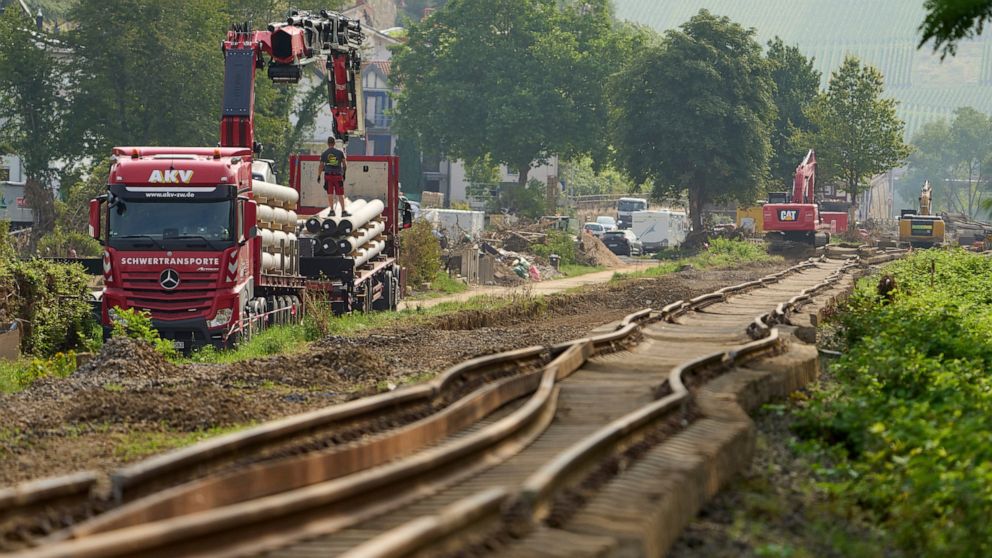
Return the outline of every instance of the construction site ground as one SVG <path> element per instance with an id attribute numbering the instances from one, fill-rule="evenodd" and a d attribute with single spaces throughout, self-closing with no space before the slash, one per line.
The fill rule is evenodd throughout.
<path id="1" fill-rule="evenodd" d="M 0 396 L 5 419 L 0 431 L 0 486 L 83 469 L 104 470 L 216 434 L 258 422 L 345 401 L 389 389 L 400 384 L 425 380 L 451 365 L 479 355 L 534 345 L 549 345 L 581 337 L 591 329 L 645 307 L 660 308 L 668 303 L 760 277 L 790 265 L 761 263 L 731 269 L 687 270 L 661 277 L 600 284 L 566 293 L 556 292 L 610 279 L 616 270 L 554 282 L 529 292 L 547 295 L 538 299 L 520 293 L 520 301 L 491 311 L 461 310 L 426 320 L 402 322 L 388 328 L 323 339 L 304 352 L 230 364 L 198 364 L 177 366 L 163 359 L 148 346 L 114 339 L 94 359 L 67 378 L 44 378 L 22 392 Z"/>

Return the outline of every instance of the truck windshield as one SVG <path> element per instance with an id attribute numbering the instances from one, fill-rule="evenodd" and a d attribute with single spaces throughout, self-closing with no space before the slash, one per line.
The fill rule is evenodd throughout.
<path id="1" fill-rule="evenodd" d="M 215 250 L 224 248 L 234 241 L 234 203 L 230 200 L 169 202 L 119 199 L 110 206 L 109 242 L 116 248 L 201 249 Z"/>
<path id="2" fill-rule="evenodd" d="M 627 212 L 640 211 L 646 209 L 646 205 L 643 201 L 627 200 L 620 200 L 618 203 L 618 211 Z"/>

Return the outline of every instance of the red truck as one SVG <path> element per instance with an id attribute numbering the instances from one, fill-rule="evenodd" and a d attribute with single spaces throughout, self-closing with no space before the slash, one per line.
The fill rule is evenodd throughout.
<path id="1" fill-rule="evenodd" d="M 148 310 L 159 333 L 184 351 L 209 344 L 225 348 L 270 324 L 299 320 L 308 289 L 328 298 L 335 312 L 395 308 L 402 291 L 396 235 L 404 222 L 398 183 L 397 157 L 351 157 L 346 185 L 349 195 L 382 199 L 386 249 L 364 263 L 346 254 L 334 257 L 320 256 L 313 249 L 316 239 L 298 235 L 297 218 L 326 207 L 326 195 L 295 175 L 296 189 L 270 184 L 258 173 L 253 127 L 255 69 L 264 66 L 263 54 L 270 55 L 268 76 L 278 82 L 298 82 L 303 66 L 325 56 L 331 111 L 339 139 L 362 128 L 359 48 L 363 37 L 359 22 L 322 10 L 319 16 L 296 11 L 286 23 L 271 23 L 266 31 L 252 31 L 245 26 L 231 29 L 223 46 L 226 61 L 220 147 L 115 147 L 106 194 L 90 202 L 89 233 L 105 246 L 100 316 L 106 332 L 119 317 L 119 308 Z M 314 157 L 293 158 L 294 170 L 313 163 Z"/>
<path id="2" fill-rule="evenodd" d="M 384 201 L 387 247 L 380 256 L 359 267 L 348 256 L 331 258 L 317 256 L 312 250 L 313 238 L 299 237 L 272 251 L 263 251 L 256 195 L 252 188 L 252 152 L 244 148 L 203 148 L 127 147 L 115 149 L 107 194 L 90 202 L 90 232 L 104 244 L 101 319 L 107 330 L 117 318 L 117 307 L 148 310 L 159 333 L 186 350 L 209 344 L 223 348 L 269 325 L 297 320 L 308 288 L 330 302 L 335 312 L 395 309 L 401 296 L 402 275 L 398 265 L 397 233 L 404 225 L 404 208 L 398 186 L 398 159 L 394 157 L 351 157 L 346 190 L 354 197 Z M 263 270 L 263 256 L 274 252 L 284 258 L 282 266 Z M 315 160 L 316 156 L 294 157 L 294 168 Z M 302 216 L 323 208 L 296 205 Z M 299 199 L 305 204 L 312 198 L 304 188 Z"/>

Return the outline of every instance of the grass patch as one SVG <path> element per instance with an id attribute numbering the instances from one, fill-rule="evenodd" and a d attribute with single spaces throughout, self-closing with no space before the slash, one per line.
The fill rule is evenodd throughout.
<path id="1" fill-rule="evenodd" d="M 219 351 L 211 346 L 206 346 L 188 356 L 175 359 L 179 363 L 228 363 L 260 358 L 273 355 L 297 352 L 304 350 L 310 341 L 314 340 L 314 334 L 308 324 L 295 324 L 269 327 L 232 350 Z"/>
<path id="2" fill-rule="evenodd" d="M 460 280 L 449 276 L 444 270 L 438 272 L 430 283 L 430 290 L 419 292 L 408 298 L 410 300 L 425 300 L 453 294 L 461 293 L 468 290 L 469 286 Z"/>
<path id="3" fill-rule="evenodd" d="M 246 424 L 222 427 L 216 427 L 206 430 L 190 432 L 155 431 L 134 431 L 115 436 L 116 442 L 113 450 L 115 457 L 126 460 L 131 460 L 140 458 L 193 444 L 203 440 L 243 429 L 251 425 Z"/>
<path id="4" fill-rule="evenodd" d="M 10 393 L 23 390 L 39 379 L 50 377 L 64 378 L 71 374 L 76 368 L 77 360 L 75 352 L 70 351 L 66 353 L 57 353 L 49 358 L 21 358 L 12 361 L 4 360 L 0 361 L 0 392 Z"/>
<path id="5" fill-rule="evenodd" d="M 768 254 L 765 246 L 743 241 L 714 238 L 707 249 L 695 255 L 686 257 L 680 256 L 678 252 L 661 252 L 658 257 L 671 259 L 665 259 L 658 264 L 639 271 L 620 273 L 615 273 L 611 281 L 620 281 L 629 279 L 664 276 L 673 273 L 686 266 L 690 266 L 697 269 L 727 268 L 754 263 L 780 263 L 785 260 L 781 257 Z"/>
<path id="6" fill-rule="evenodd" d="M 304 351 L 310 342 L 331 335 L 355 335 L 371 329 L 381 329 L 403 323 L 411 324 L 422 323 L 443 316 L 465 311 L 491 311 L 524 303 L 543 304 L 543 297 L 522 294 L 510 296 L 479 295 L 464 301 L 448 301 L 426 308 L 416 308 L 397 311 L 359 312 L 337 316 L 328 314 L 308 317 L 304 324 L 278 326 L 270 327 L 234 350 L 220 351 L 207 346 L 189 356 L 175 359 L 178 364 L 199 363 L 229 363 L 270 356 Z"/>
<path id="7" fill-rule="evenodd" d="M 564 264 L 560 266 L 559 272 L 560 271 L 564 277 L 575 277 L 606 270 L 606 268 L 602 266 L 590 266 L 578 264 Z"/>

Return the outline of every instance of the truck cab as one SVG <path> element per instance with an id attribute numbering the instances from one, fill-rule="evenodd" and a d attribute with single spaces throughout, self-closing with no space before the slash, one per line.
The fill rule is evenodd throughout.
<path id="1" fill-rule="evenodd" d="M 627 229 L 632 227 L 632 213 L 639 211 L 643 211 L 648 209 L 648 203 L 647 199 L 641 198 L 624 197 L 617 200 L 617 225 L 619 229 Z"/>
<path id="2" fill-rule="evenodd" d="M 119 319 L 119 309 L 147 310 L 161 335 L 174 341 L 177 348 L 188 349 L 206 344 L 223 345 L 252 295 L 252 273 L 257 264 L 250 244 L 255 241 L 255 203 L 242 193 L 251 190 L 251 150 L 244 148 L 191 148 L 129 147 L 114 149 L 107 194 L 90 202 L 90 234 L 104 245 L 103 274 L 105 285 L 101 306 L 102 323 L 106 331 Z"/>

